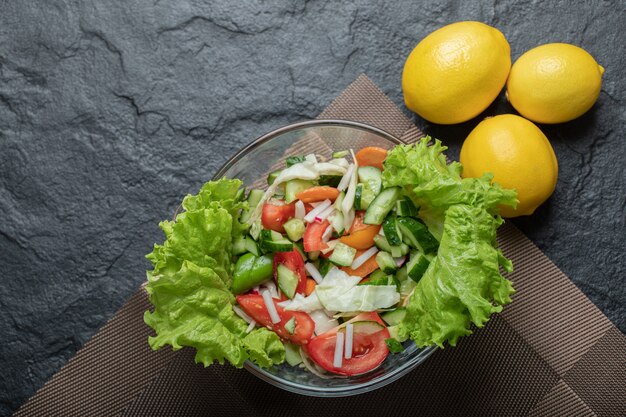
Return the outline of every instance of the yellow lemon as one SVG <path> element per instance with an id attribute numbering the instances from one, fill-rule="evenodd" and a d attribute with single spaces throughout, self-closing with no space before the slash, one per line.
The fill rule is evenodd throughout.
<path id="1" fill-rule="evenodd" d="M 559 123 L 573 120 L 588 111 L 593 105 L 599 96 L 604 68 L 598 64 L 592 56 L 583 49 L 573 45 L 561 43 L 553 43 L 539 46 L 524 53 L 513 65 L 507 84 L 507 96 L 510 102 L 519 113 L 530 120 L 541 123 Z"/>
<path id="2" fill-rule="evenodd" d="M 553 148 L 546 137 L 538 127 L 531 122 L 517 115 L 505 114 L 485 119 L 474 128 L 463 143 L 460 155 L 464 177 L 479 177 L 488 171 L 494 174 L 493 180 L 505 188 L 514 189 L 518 192 L 519 203 L 516 210 L 506 205 L 501 207 L 500 212 L 503 217 L 513 217 L 532 214 L 553 192 L 557 183 L 558 165 Z"/>
<path id="3" fill-rule="evenodd" d="M 502 32 L 481 22 L 465 21 L 445 26 L 433 32 L 426 37 L 415 47 L 406 60 L 402 76 L 402 86 L 405 102 L 407 107 L 427 120 L 441 124 L 452 124 L 466 121 L 478 115 L 493 102 L 504 86 L 511 67 L 510 47 Z"/>

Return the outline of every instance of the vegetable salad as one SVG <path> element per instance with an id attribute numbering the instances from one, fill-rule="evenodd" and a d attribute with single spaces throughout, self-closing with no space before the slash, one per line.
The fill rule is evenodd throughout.
<path id="1" fill-rule="evenodd" d="M 496 214 L 500 204 L 516 205 L 515 193 L 492 183 L 489 175 L 476 179 L 460 179 L 461 166 L 457 163 L 447 164 L 440 141 L 429 146 L 430 137 L 414 145 L 399 145 L 389 151 L 373 147 L 334 153 L 328 161 L 313 154 L 286 158 L 285 167 L 268 175 L 268 189 L 243 191 L 240 181 L 223 179 L 205 184 L 197 195 L 186 197 L 176 221 L 160 223 L 167 239 L 148 256 L 155 268 L 148 272 L 148 291 L 155 311 L 145 313 L 145 320 L 157 333 L 148 340 L 152 348 L 191 346 L 197 348 L 196 360 L 206 365 L 226 360 L 239 368 L 247 359 L 263 367 L 284 363 L 305 368 L 319 375 L 359 375 L 377 368 L 389 354 L 401 352 L 409 338 L 419 346 L 455 344 L 460 336 L 471 334 L 470 325 L 483 326 L 492 313 L 501 311 L 513 292 L 512 284 L 500 274 L 499 266 L 510 272 L 512 266 L 495 247 L 495 232 L 503 220 Z"/>

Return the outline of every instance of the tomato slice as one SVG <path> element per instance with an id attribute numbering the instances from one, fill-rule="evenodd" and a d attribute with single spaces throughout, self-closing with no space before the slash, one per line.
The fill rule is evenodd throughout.
<path id="1" fill-rule="evenodd" d="M 303 345 L 308 343 L 313 336 L 315 325 L 310 316 L 304 312 L 285 310 L 277 305 L 277 300 L 273 299 L 277 311 L 281 321 L 278 323 L 272 323 L 269 313 L 266 307 L 262 295 L 257 295 L 250 294 L 246 295 L 240 295 L 236 297 L 238 303 L 243 310 L 258 323 L 277 333 L 282 339 L 290 341 L 294 343 Z M 293 335 L 285 329 L 285 324 L 294 316 L 296 324 Z"/>
<path id="2" fill-rule="evenodd" d="M 305 350 L 314 361 L 324 369 L 330 372 L 343 375 L 350 376 L 362 374 L 370 371 L 376 368 L 382 363 L 389 353 L 385 340 L 390 337 L 388 330 L 385 328 L 377 332 L 369 335 L 361 334 L 357 332 L 353 333 L 353 349 L 352 358 L 342 360 L 342 366 L 338 368 L 333 367 L 334 353 L 337 335 L 337 329 L 334 329 L 314 338 L 305 346 Z M 384 324 L 376 312 L 366 315 L 360 315 L 350 321 L 374 320 Z"/>
<path id="3" fill-rule="evenodd" d="M 323 223 L 314 222 L 307 225 L 303 238 L 305 252 L 320 251 L 329 247 L 322 239 L 322 236 L 326 228 L 330 226 L 330 223 L 326 219 Z"/>
<path id="4" fill-rule="evenodd" d="M 282 233 L 285 231 L 283 225 L 291 218 L 295 216 L 295 202 L 293 203 L 280 205 L 267 203 L 263 205 L 261 221 L 264 228 L 276 231 Z"/>
<path id="5" fill-rule="evenodd" d="M 305 293 L 307 284 L 306 283 L 307 279 L 302 255 L 295 249 L 291 252 L 279 252 L 275 254 L 273 262 L 273 268 L 275 281 L 278 283 L 277 272 L 277 267 L 280 263 L 285 266 L 295 273 L 299 278 L 298 284 L 295 292 L 303 294 Z"/>

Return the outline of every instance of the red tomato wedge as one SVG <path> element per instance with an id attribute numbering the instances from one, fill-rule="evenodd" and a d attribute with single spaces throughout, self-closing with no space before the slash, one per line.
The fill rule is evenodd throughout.
<path id="1" fill-rule="evenodd" d="M 317 222 L 309 223 L 306 228 L 303 238 L 304 248 L 305 252 L 320 251 L 329 247 L 322 239 L 322 236 L 326 228 L 330 226 L 330 224 L 326 219 L 324 222 L 320 223 Z"/>
<path id="2" fill-rule="evenodd" d="M 307 279 L 304 265 L 304 261 L 301 255 L 296 248 L 291 252 L 277 252 L 274 257 L 273 264 L 273 270 L 276 283 L 278 283 L 277 272 L 277 267 L 280 263 L 285 266 L 295 273 L 299 278 L 298 284 L 296 288 L 296 293 L 304 294 L 307 287 Z"/>
<path id="3" fill-rule="evenodd" d="M 247 294 L 249 295 L 240 295 L 236 297 L 237 302 L 246 313 L 258 323 L 277 333 L 282 339 L 290 341 L 294 343 L 303 345 L 308 343 L 313 336 L 315 324 L 309 315 L 303 312 L 285 310 L 277 305 L 277 300 L 273 300 L 281 322 L 274 324 L 271 320 L 270 316 L 263 299 L 261 295 Z M 285 328 L 285 325 L 292 317 L 295 318 L 295 328 L 293 334 L 289 333 Z"/>
<path id="4" fill-rule="evenodd" d="M 336 369 L 333 365 L 334 353 L 338 329 L 334 329 L 314 338 L 305 346 L 305 350 L 313 360 L 324 369 L 330 372 L 343 375 L 350 376 L 362 374 L 372 370 L 379 366 L 387 356 L 389 351 L 384 339 L 390 338 L 388 330 L 384 328 L 379 331 L 371 334 L 363 334 L 356 331 L 353 334 L 353 343 L 352 358 L 342 360 L 342 366 Z M 362 321 L 376 321 L 384 325 L 376 312 L 362 314 L 354 318 L 349 322 Z"/>
<path id="5" fill-rule="evenodd" d="M 280 205 L 267 203 L 263 205 L 261 221 L 264 228 L 276 231 L 282 233 L 285 231 L 283 225 L 291 218 L 295 216 L 295 203 Z"/>

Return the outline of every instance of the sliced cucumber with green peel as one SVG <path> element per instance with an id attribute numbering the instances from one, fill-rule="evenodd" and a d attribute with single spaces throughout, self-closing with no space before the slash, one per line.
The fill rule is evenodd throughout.
<path id="1" fill-rule="evenodd" d="M 329 186 L 335 188 L 338 186 L 341 180 L 342 176 L 340 175 L 321 175 L 318 179 L 318 184 L 321 186 Z"/>
<path id="2" fill-rule="evenodd" d="M 412 256 L 407 266 L 407 273 L 409 278 L 416 282 L 419 282 L 427 269 L 430 263 L 426 256 L 420 252 L 415 252 Z"/>
<path id="3" fill-rule="evenodd" d="M 391 252 L 392 249 L 391 246 L 387 240 L 385 236 L 378 234 L 374 237 L 374 242 L 377 248 L 384 251 Z"/>
<path id="4" fill-rule="evenodd" d="M 303 236 L 306 228 L 302 219 L 293 218 L 286 222 L 283 226 L 287 235 L 289 239 L 295 242 L 299 241 Z"/>
<path id="5" fill-rule="evenodd" d="M 336 265 L 343 266 L 350 266 L 354 259 L 357 250 L 343 243 L 339 242 L 335 247 L 329 260 Z"/>
<path id="6" fill-rule="evenodd" d="M 299 346 L 288 342 L 284 342 L 285 352 L 285 359 L 287 363 L 291 366 L 296 366 L 302 363 L 302 358 L 300 354 L 300 350 Z"/>
<path id="7" fill-rule="evenodd" d="M 408 245 L 423 252 L 425 254 L 435 251 L 438 247 L 439 243 L 429 231 L 425 225 L 416 219 L 409 217 L 398 217 L 397 222 L 402 235 L 403 241 Z"/>
<path id="8" fill-rule="evenodd" d="M 401 193 L 401 189 L 398 187 L 391 187 L 380 192 L 368 208 L 365 214 L 363 222 L 366 224 L 380 225 L 394 206 Z"/>
<path id="9" fill-rule="evenodd" d="M 404 318 L 406 314 L 406 310 L 404 307 L 400 307 L 392 311 L 386 312 L 381 314 L 381 318 L 390 326 L 398 325 Z"/>
<path id="10" fill-rule="evenodd" d="M 388 215 L 383 222 L 382 226 L 386 238 L 390 245 L 399 246 L 402 242 L 402 237 L 401 233 L 397 224 L 396 217 L 393 215 Z"/>
<path id="11" fill-rule="evenodd" d="M 343 192 L 340 192 L 337 198 L 334 203 L 334 206 L 337 211 L 340 212 L 342 211 L 342 204 L 345 197 L 345 192 L 341 191 Z"/>
<path id="12" fill-rule="evenodd" d="M 249 192 L 247 200 L 248 204 L 248 209 L 244 210 L 241 215 L 240 220 L 243 223 L 247 223 L 252 213 L 255 209 L 261 200 L 265 193 L 263 190 L 253 189 Z"/>
<path id="13" fill-rule="evenodd" d="M 292 318 L 286 322 L 284 326 L 285 330 L 290 334 L 294 334 L 296 325 L 296 321 L 295 316 L 294 317 L 290 317 Z"/>
<path id="14" fill-rule="evenodd" d="M 352 323 L 353 327 L 353 332 L 357 334 L 364 335 L 370 335 L 379 332 L 386 327 L 376 321 L 358 321 Z"/>
<path id="15" fill-rule="evenodd" d="M 294 272 L 286 266 L 282 264 L 278 264 L 276 270 L 276 274 L 277 282 L 278 286 L 283 293 L 290 299 L 295 295 L 296 290 L 299 280 L 299 276 Z"/>
<path id="16" fill-rule="evenodd" d="M 405 337 L 400 337 L 399 332 L 398 325 L 393 325 L 395 326 L 391 326 L 387 327 L 388 332 L 389 330 L 390 338 L 397 340 L 400 344 L 401 343 L 408 339 Z"/>
<path id="17" fill-rule="evenodd" d="M 409 279 L 408 275 L 407 266 L 405 265 L 400 268 L 397 271 L 395 275 L 396 279 L 401 283 Z"/>
<path id="18" fill-rule="evenodd" d="M 261 252 L 257 243 L 254 239 L 250 237 L 246 237 L 245 242 L 246 250 L 251 253 L 257 256 L 261 255 Z"/>
<path id="19" fill-rule="evenodd" d="M 349 152 L 346 150 L 342 150 L 344 151 L 337 151 L 332 153 L 332 158 L 335 159 L 339 158 L 343 158 L 347 156 Z"/>
<path id="20" fill-rule="evenodd" d="M 293 243 L 284 237 L 279 233 L 265 229 L 263 229 L 260 234 L 259 240 L 261 249 L 266 252 L 288 252 L 293 250 Z"/>
<path id="21" fill-rule="evenodd" d="M 399 199 L 396 204 L 396 212 L 398 216 L 402 216 L 415 217 L 418 215 L 418 210 L 414 203 L 408 197 L 404 197 L 406 198 Z"/>
<path id="22" fill-rule="evenodd" d="M 297 199 L 296 196 L 299 193 L 314 186 L 315 186 L 315 182 L 306 180 L 296 179 L 285 182 L 285 202 L 289 204 Z"/>
<path id="23" fill-rule="evenodd" d="M 368 187 L 361 183 L 357 185 L 355 192 L 355 201 L 354 206 L 356 210 L 366 210 L 375 198 L 377 194 L 373 193 Z"/>
<path id="24" fill-rule="evenodd" d="M 377 269 L 369 275 L 369 280 L 372 281 L 376 281 L 380 279 L 384 279 L 384 278 L 388 277 L 388 274 L 384 273 L 382 270 L 378 269 Z"/>
<path id="25" fill-rule="evenodd" d="M 345 229 L 344 214 L 340 211 L 336 211 L 328 219 L 334 231 L 334 235 L 337 237 L 343 236 Z"/>
<path id="26" fill-rule="evenodd" d="M 326 258 L 321 257 L 323 258 L 319 258 L 319 262 L 317 266 L 317 268 L 323 278 L 324 278 L 333 266 L 333 264 Z"/>
<path id="27" fill-rule="evenodd" d="M 357 171 L 359 180 L 362 183 L 366 184 L 367 188 L 375 195 L 379 194 L 382 188 L 382 175 L 381 171 L 377 168 L 372 166 L 362 166 L 364 167 L 359 167 Z"/>
<path id="28" fill-rule="evenodd" d="M 387 274 L 391 274 L 395 273 L 397 269 L 398 269 L 392 256 L 390 253 L 383 251 L 379 251 L 376 255 L 375 259 L 379 267 L 383 272 Z"/>
<path id="29" fill-rule="evenodd" d="M 268 185 L 272 185 L 276 179 L 280 174 L 283 171 L 281 170 L 277 170 L 272 172 L 268 175 L 267 180 Z"/>

